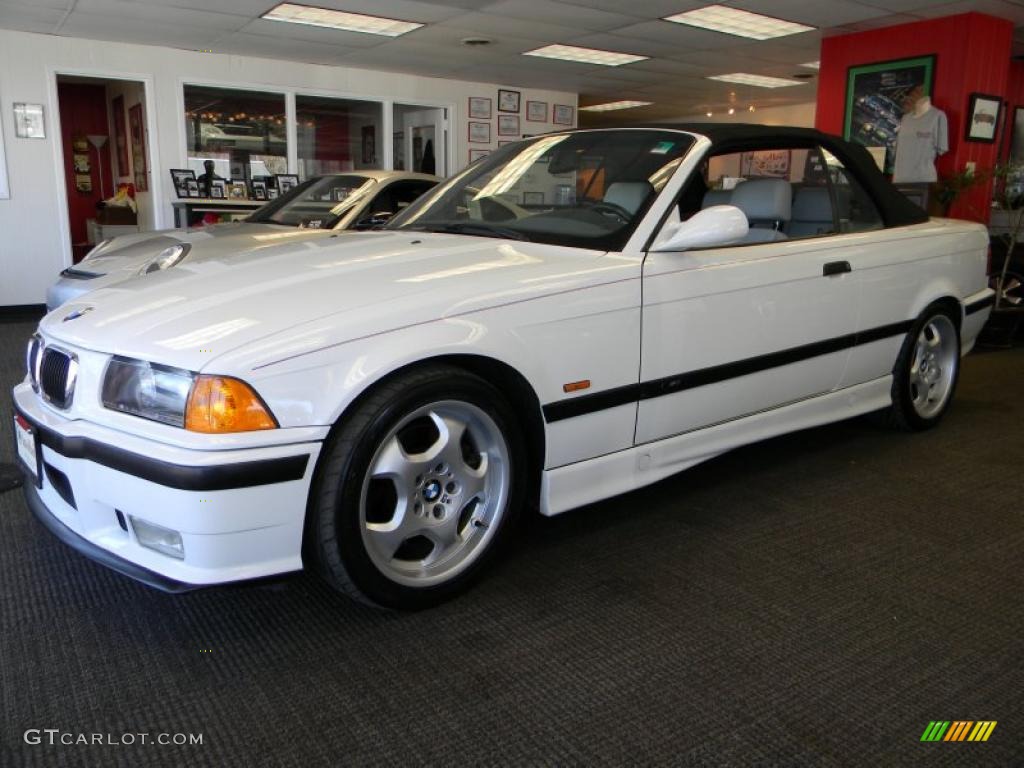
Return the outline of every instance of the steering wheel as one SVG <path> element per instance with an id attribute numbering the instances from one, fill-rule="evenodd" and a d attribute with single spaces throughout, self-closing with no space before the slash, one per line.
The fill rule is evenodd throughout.
<path id="1" fill-rule="evenodd" d="M 633 214 L 627 209 L 615 203 L 607 201 L 600 201 L 589 206 L 589 209 L 598 213 L 604 216 L 618 218 L 623 224 L 627 224 L 633 219 Z"/>

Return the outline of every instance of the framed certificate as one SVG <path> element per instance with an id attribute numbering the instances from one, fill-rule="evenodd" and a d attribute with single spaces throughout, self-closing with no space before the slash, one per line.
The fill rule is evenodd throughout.
<path id="1" fill-rule="evenodd" d="M 532 122 L 546 122 L 548 114 L 548 103 L 540 101 L 527 101 L 526 106 L 526 120 Z"/>
<path id="2" fill-rule="evenodd" d="M 471 143 L 491 143 L 491 124 L 482 122 L 468 122 L 468 141 Z"/>
<path id="3" fill-rule="evenodd" d="M 518 136 L 520 132 L 520 120 L 518 115 L 498 115 L 498 136 Z"/>

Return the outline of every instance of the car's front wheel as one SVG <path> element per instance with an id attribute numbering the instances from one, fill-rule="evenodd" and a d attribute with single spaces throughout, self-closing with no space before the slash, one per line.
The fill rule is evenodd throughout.
<path id="1" fill-rule="evenodd" d="M 321 573 L 331 585 L 357 599 L 394 608 L 421 608 L 436 604 L 463 590 L 490 560 L 510 530 L 523 503 L 524 443 L 520 428 L 505 397 L 484 379 L 448 365 L 419 369 L 380 386 L 356 406 L 328 445 L 310 503 L 307 542 Z"/>
<path id="2" fill-rule="evenodd" d="M 904 430 L 921 430 L 930 428 L 939 422 L 950 404 L 958 381 L 961 348 L 958 323 L 946 306 L 940 304 L 929 307 L 917 320 L 905 340 L 893 372 L 892 401 L 889 418 L 893 425 Z"/>

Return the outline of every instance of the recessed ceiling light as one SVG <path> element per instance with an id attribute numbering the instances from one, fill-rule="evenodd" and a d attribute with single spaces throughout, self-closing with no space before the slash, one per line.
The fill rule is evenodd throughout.
<path id="1" fill-rule="evenodd" d="M 754 112 L 756 109 L 754 105 L 750 105 L 748 108 L 749 113 L 750 112 Z"/>
<path id="2" fill-rule="evenodd" d="M 608 66 L 618 66 L 648 59 L 649 57 L 631 54 L 600 50 L 574 46 L 555 44 L 546 46 L 525 52 L 523 55 L 540 57 Z"/>
<path id="3" fill-rule="evenodd" d="M 705 113 L 707 117 L 711 117 L 713 116 L 713 112 L 709 111 Z"/>
<path id="4" fill-rule="evenodd" d="M 757 40 L 763 40 L 795 34 L 813 30 L 813 27 L 735 8 L 718 5 L 710 5 L 705 7 L 665 17 L 663 20 Z"/>
<path id="5" fill-rule="evenodd" d="M 285 22 L 393 37 L 397 37 L 424 26 L 420 23 L 411 22 L 361 14 L 289 3 L 281 3 L 264 14 L 260 17 L 272 21 Z"/>
<path id="6" fill-rule="evenodd" d="M 800 66 L 811 69 L 818 70 L 820 69 L 820 60 L 813 61 L 801 64 Z"/>
<path id="7" fill-rule="evenodd" d="M 622 100 L 620 101 L 610 102 L 606 103 L 579 107 L 579 111 L 603 112 L 634 108 L 650 105 L 654 103 L 643 101 Z"/>
<path id="8" fill-rule="evenodd" d="M 746 73 L 733 73 L 714 76 L 709 76 L 708 79 L 724 82 L 733 83 L 758 87 L 773 88 L 802 85 L 803 82 L 767 76 L 758 75 Z"/>

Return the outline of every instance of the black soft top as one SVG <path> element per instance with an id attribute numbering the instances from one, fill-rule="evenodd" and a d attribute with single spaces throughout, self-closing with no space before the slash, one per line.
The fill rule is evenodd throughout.
<path id="1" fill-rule="evenodd" d="M 929 218 L 928 214 L 898 191 L 880 172 L 874 160 L 864 147 L 847 141 L 839 137 L 808 128 L 746 124 L 706 123 L 632 125 L 629 127 L 685 131 L 705 136 L 712 141 L 712 152 L 719 153 L 761 148 L 782 149 L 806 148 L 810 144 L 821 145 L 841 161 L 863 185 L 876 204 L 886 226 L 902 226 L 926 222 Z"/>

